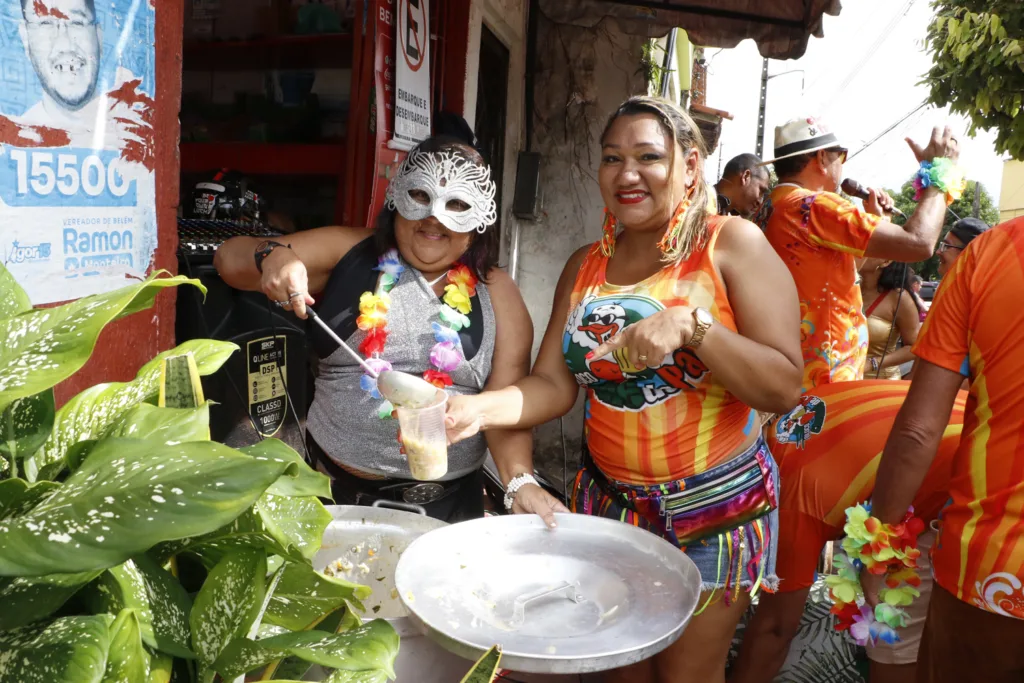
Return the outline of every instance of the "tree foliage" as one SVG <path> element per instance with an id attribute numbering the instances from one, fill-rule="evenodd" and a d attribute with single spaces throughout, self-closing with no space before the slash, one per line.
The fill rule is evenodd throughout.
<path id="1" fill-rule="evenodd" d="M 973 215 L 973 206 L 976 181 L 967 181 L 967 187 L 962 196 L 948 208 L 939 240 L 940 243 L 957 220 Z M 899 191 L 885 190 L 893 197 L 895 205 L 908 217 L 913 213 L 917 205 L 914 200 L 915 190 L 911 181 L 907 181 Z M 991 226 L 999 222 L 999 211 L 993 199 L 982 184 L 979 199 L 979 218 Z M 917 274 L 926 280 L 938 280 L 938 256 L 934 254 L 929 259 L 917 263 L 911 264 Z"/>
<path id="2" fill-rule="evenodd" d="M 1019 116 L 1024 102 L 1024 4 L 1019 0 L 936 0 L 933 5 L 936 12 L 927 32 L 926 47 L 932 54 L 934 65 L 925 76 L 924 83 L 930 87 L 929 101 L 939 106 L 949 106 L 952 111 L 966 115 L 971 121 L 971 135 L 978 129 L 996 131 L 996 151 L 1009 154 L 1017 159 L 1024 159 L 1024 116 Z"/>

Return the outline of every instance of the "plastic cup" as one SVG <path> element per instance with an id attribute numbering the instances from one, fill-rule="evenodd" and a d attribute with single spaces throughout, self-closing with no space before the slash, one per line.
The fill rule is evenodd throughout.
<path id="1" fill-rule="evenodd" d="M 447 441 L 445 422 L 447 395 L 445 391 L 438 391 L 437 402 L 426 408 L 421 409 L 400 407 L 396 409 L 401 431 L 402 442 L 409 464 L 411 474 L 414 479 L 424 481 L 438 480 L 448 472 Z"/>

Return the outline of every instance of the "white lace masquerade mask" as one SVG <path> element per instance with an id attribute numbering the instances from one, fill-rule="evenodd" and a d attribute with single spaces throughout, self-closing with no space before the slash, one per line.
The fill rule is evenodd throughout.
<path id="1" fill-rule="evenodd" d="M 386 207 L 395 210 L 407 220 L 416 221 L 433 216 L 445 227 L 454 232 L 465 233 L 475 230 L 481 233 L 496 221 L 495 184 L 486 165 L 477 165 L 454 151 L 422 152 L 414 150 L 405 160 L 389 184 L 386 196 Z"/>

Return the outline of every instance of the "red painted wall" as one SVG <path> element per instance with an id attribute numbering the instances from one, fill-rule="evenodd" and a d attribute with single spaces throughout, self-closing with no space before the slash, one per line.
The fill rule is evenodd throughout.
<path id="1" fill-rule="evenodd" d="M 176 217 L 179 194 L 179 113 L 181 97 L 181 77 L 184 0 L 150 0 L 156 7 L 156 82 L 157 86 L 155 126 L 156 160 L 156 193 L 158 228 L 158 245 L 155 256 L 155 268 L 177 273 L 176 251 L 177 247 Z M 62 404 L 82 390 L 97 383 L 128 380 L 134 377 L 139 367 L 161 351 L 171 348 L 174 343 L 174 289 L 159 293 L 154 308 L 109 325 L 100 337 L 93 356 L 82 370 L 56 388 L 57 404 Z"/>

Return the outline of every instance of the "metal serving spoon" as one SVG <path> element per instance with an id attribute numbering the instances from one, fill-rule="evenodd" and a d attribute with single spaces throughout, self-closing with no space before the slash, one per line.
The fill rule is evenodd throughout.
<path id="1" fill-rule="evenodd" d="M 428 407 L 436 402 L 438 391 L 436 387 L 420 377 L 398 371 L 377 372 L 336 334 L 311 308 L 307 307 L 306 312 L 315 322 L 371 376 L 377 379 L 377 387 L 382 396 L 396 406 L 418 409 Z"/>

